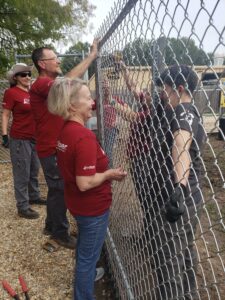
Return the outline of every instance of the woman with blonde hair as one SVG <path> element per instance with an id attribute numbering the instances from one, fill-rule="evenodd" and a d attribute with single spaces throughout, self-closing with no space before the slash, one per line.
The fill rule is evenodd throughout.
<path id="1" fill-rule="evenodd" d="M 97 141 L 95 135 L 92 131 L 85 127 L 85 124 L 92 115 L 92 107 L 94 102 L 91 97 L 90 91 L 85 82 L 79 79 L 74 79 L 64 78 L 55 81 L 49 93 L 48 102 L 48 108 L 51 113 L 64 117 L 65 123 L 58 140 L 57 153 L 58 163 L 65 186 L 64 192 L 66 205 L 70 212 L 74 217 L 77 223 L 78 229 L 78 236 L 76 252 L 76 265 L 74 287 L 74 299 L 79 300 L 93 300 L 94 281 L 99 277 L 99 272 L 105 271 L 100 268 L 96 269 L 96 264 L 99 258 L 106 234 L 108 224 L 109 210 L 112 201 L 111 180 L 122 181 L 127 174 L 121 168 L 113 169 L 107 169 L 108 163 L 108 158 Z"/>

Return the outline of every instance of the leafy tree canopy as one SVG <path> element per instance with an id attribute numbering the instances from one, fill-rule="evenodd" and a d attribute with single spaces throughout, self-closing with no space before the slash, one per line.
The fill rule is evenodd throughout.
<path id="1" fill-rule="evenodd" d="M 192 39 L 184 37 L 180 38 L 182 39 L 170 38 L 169 37 L 165 53 L 165 60 L 168 66 L 176 63 L 183 64 L 192 65 L 190 64 L 199 65 L 206 65 L 210 64 L 210 55 L 209 55 L 200 48 L 196 46 L 195 41 Z"/>
<path id="2" fill-rule="evenodd" d="M 146 40 L 142 38 L 138 38 L 132 42 L 127 44 L 123 50 L 123 56 L 124 60 L 127 65 L 136 66 L 144 66 L 148 65 L 151 66 L 152 64 L 153 58 L 152 53 L 153 45 L 150 40 Z"/>
<path id="3" fill-rule="evenodd" d="M 0 67 L 6 67 L 6 62 L 8 62 L 12 59 L 15 52 L 19 53 L 29 53 L 36 47 L 44 45 L 49 45 L 58 40 L 63 39 L 72 28 L 73 33 L 81 32 L 86 26 L 88 17 L 92 14 L 92 12 L 95 7 L 89 4 L 88 0 L 6 0 L 0 0 L 0 51 L 1 63 Z"/>
<path id="4" fill-rule="evenodd" d="M 71 70 L 72 68 L 73 67 L 81 62 L 85 56 L 89 53 L 90 44 L 86 42 L 86 43 L 79 42 L 72 46 L 71 46 L 65 54 L 68 54 L 72 56 L 66 56 L 62 59 L 61 66 L 62 70 L 64 74 Z M 92 63 L 88 70 L 88 74 L 89 78 L 93 75 L 94 71 L 94 63 Z"/>
<path id="5" fill-rule="evenodd" d="M 176 63 L 183 64 L 208 65 L 212 60 L 212 53 L 208 53 L 208 54 L 198 47 L 196 45 L 194 39 L 183 37 L 179 39 L 175 38 L 168 38 L 165 40 L 166 46 L 162 54 L 167 65 L 171 65 Z M 123 55 L 125 63 L 132 66 L 144 66 L 148 65 L 151 66 L 153 62 L 154 53 L 154 49 L 160 50 L 158 47 L 154 48 L 154 42 L 152 41 L 139 38 L 128 44 L 127 44 L 123 50 Z"/>

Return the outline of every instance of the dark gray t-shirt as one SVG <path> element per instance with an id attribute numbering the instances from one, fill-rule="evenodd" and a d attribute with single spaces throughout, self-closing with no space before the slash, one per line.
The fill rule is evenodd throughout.
<path id="1" fill-rule="evenodd" d="M 174 132 L 180 129 L 185 130 L 191 133 L 192 138 L 192 142 L 189 151 L 191 159 L 190 173 L 188 180 L 192 195 L 196 203 L 200 202 L 202 198 L 199 183 L 202 166 L 201 158 L 203 147 L 205 143 L 206 139 L 206 135 L 204 129 L 202 125 L 201 118 L 198 112 L 196 107 L 191 103 L 184 103 L 179 105 L 174 109 L 170 108 L 160 109 L 160 114 L 157 131 L 158 149 L 157 148 L 158 155 L 158 159 L 162 162 L 162 166 L 161 171 L 164 178 L 164 182 L 168 182 L 168 187 L 170 181 L 174 182 L 173 164 L 171 154 L 173 142 L 173 136 Z"/>

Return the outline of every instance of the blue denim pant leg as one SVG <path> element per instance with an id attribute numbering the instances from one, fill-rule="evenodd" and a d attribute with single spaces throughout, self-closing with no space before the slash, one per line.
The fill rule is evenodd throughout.
<path id="1" fill-rule="evenodd" d="M 25 210 L 29 208 L 29 201 L 31 189 L 32 191 L 32 196 L 35 198 L 39 198 L 40 196 L 38 181 L 39 161 L 36 155 L 35 163 L 34 161 L 33 152 L 35 151 L 33 143 L 29 140 L 16 139 L 12 138 L 10 140 L 10 153 L 12 165 L 14 185 L 15 196 L 17 208 L 19 210 Z M 32 184 L 32 189 L 31 188 Z"/>
<path id="2" fill-rule="evenodd" d="M 57 156 L 53 155 L 45 158 L 40 158 L 40 160 L 45 178 L 48 187 L 47 202 L 47 215 L 45 223 L 46 223 L 46 228 L 52 232 L 52 238 L 67 239 L 68 237 L 68 232 L 69 224 L 66 215 L 66 211 L 67 211 L 64 199 L 64 184 L 57 165 L 56 157 Z"/>
<path id="3" fill-rule="evenodd" d="M 108 224 L 109 214 L 109 210 L 102 215 L 94 217 L 75 216 L 78 228 L 78 236 L 76 254 L 76 266 L 75 270 L 74 293 L 74 300 L 94 300 L 94 281 L 96 274 L 96 265 L 101 253 L 102 248 L 105 238 Z"/>

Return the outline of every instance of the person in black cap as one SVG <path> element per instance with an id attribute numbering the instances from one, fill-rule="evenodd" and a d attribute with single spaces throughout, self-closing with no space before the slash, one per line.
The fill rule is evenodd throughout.
<path id="1" fill-rule="evenodd" d="M 154 232 L 154 239 L 152 239 L 152 248 L 155 268 L 157 273 L 159 287 L 158 294 L 158 299 L 201 299 L 197 289 L 196 275 L 197 261 L 197 257 L 194 245 L 194 237 L 199 218 L 203 200 L 200 185 L 201 157 L 206 138 L 206 134 L 202 125 L 201 118 L 197 109 L 193 103 L 193 94 L 198 82 L 198 78 L 195 72 L 189 67 L 185 65 L 173 65 L 162 72 L 156 83 L 158 90 L 158 94 L 162 102 L 159 105 L 161 113 L 158 113 L 158 121 L 157 128 L 155 128 L 156 138 L 153 142 L 153 147 L 155 155 L 152 155 L 153 167 L 155 174 L 155 181 L 152 177 L 152 187 L 150 191 L 154 215 L 150 221 Z"/>

